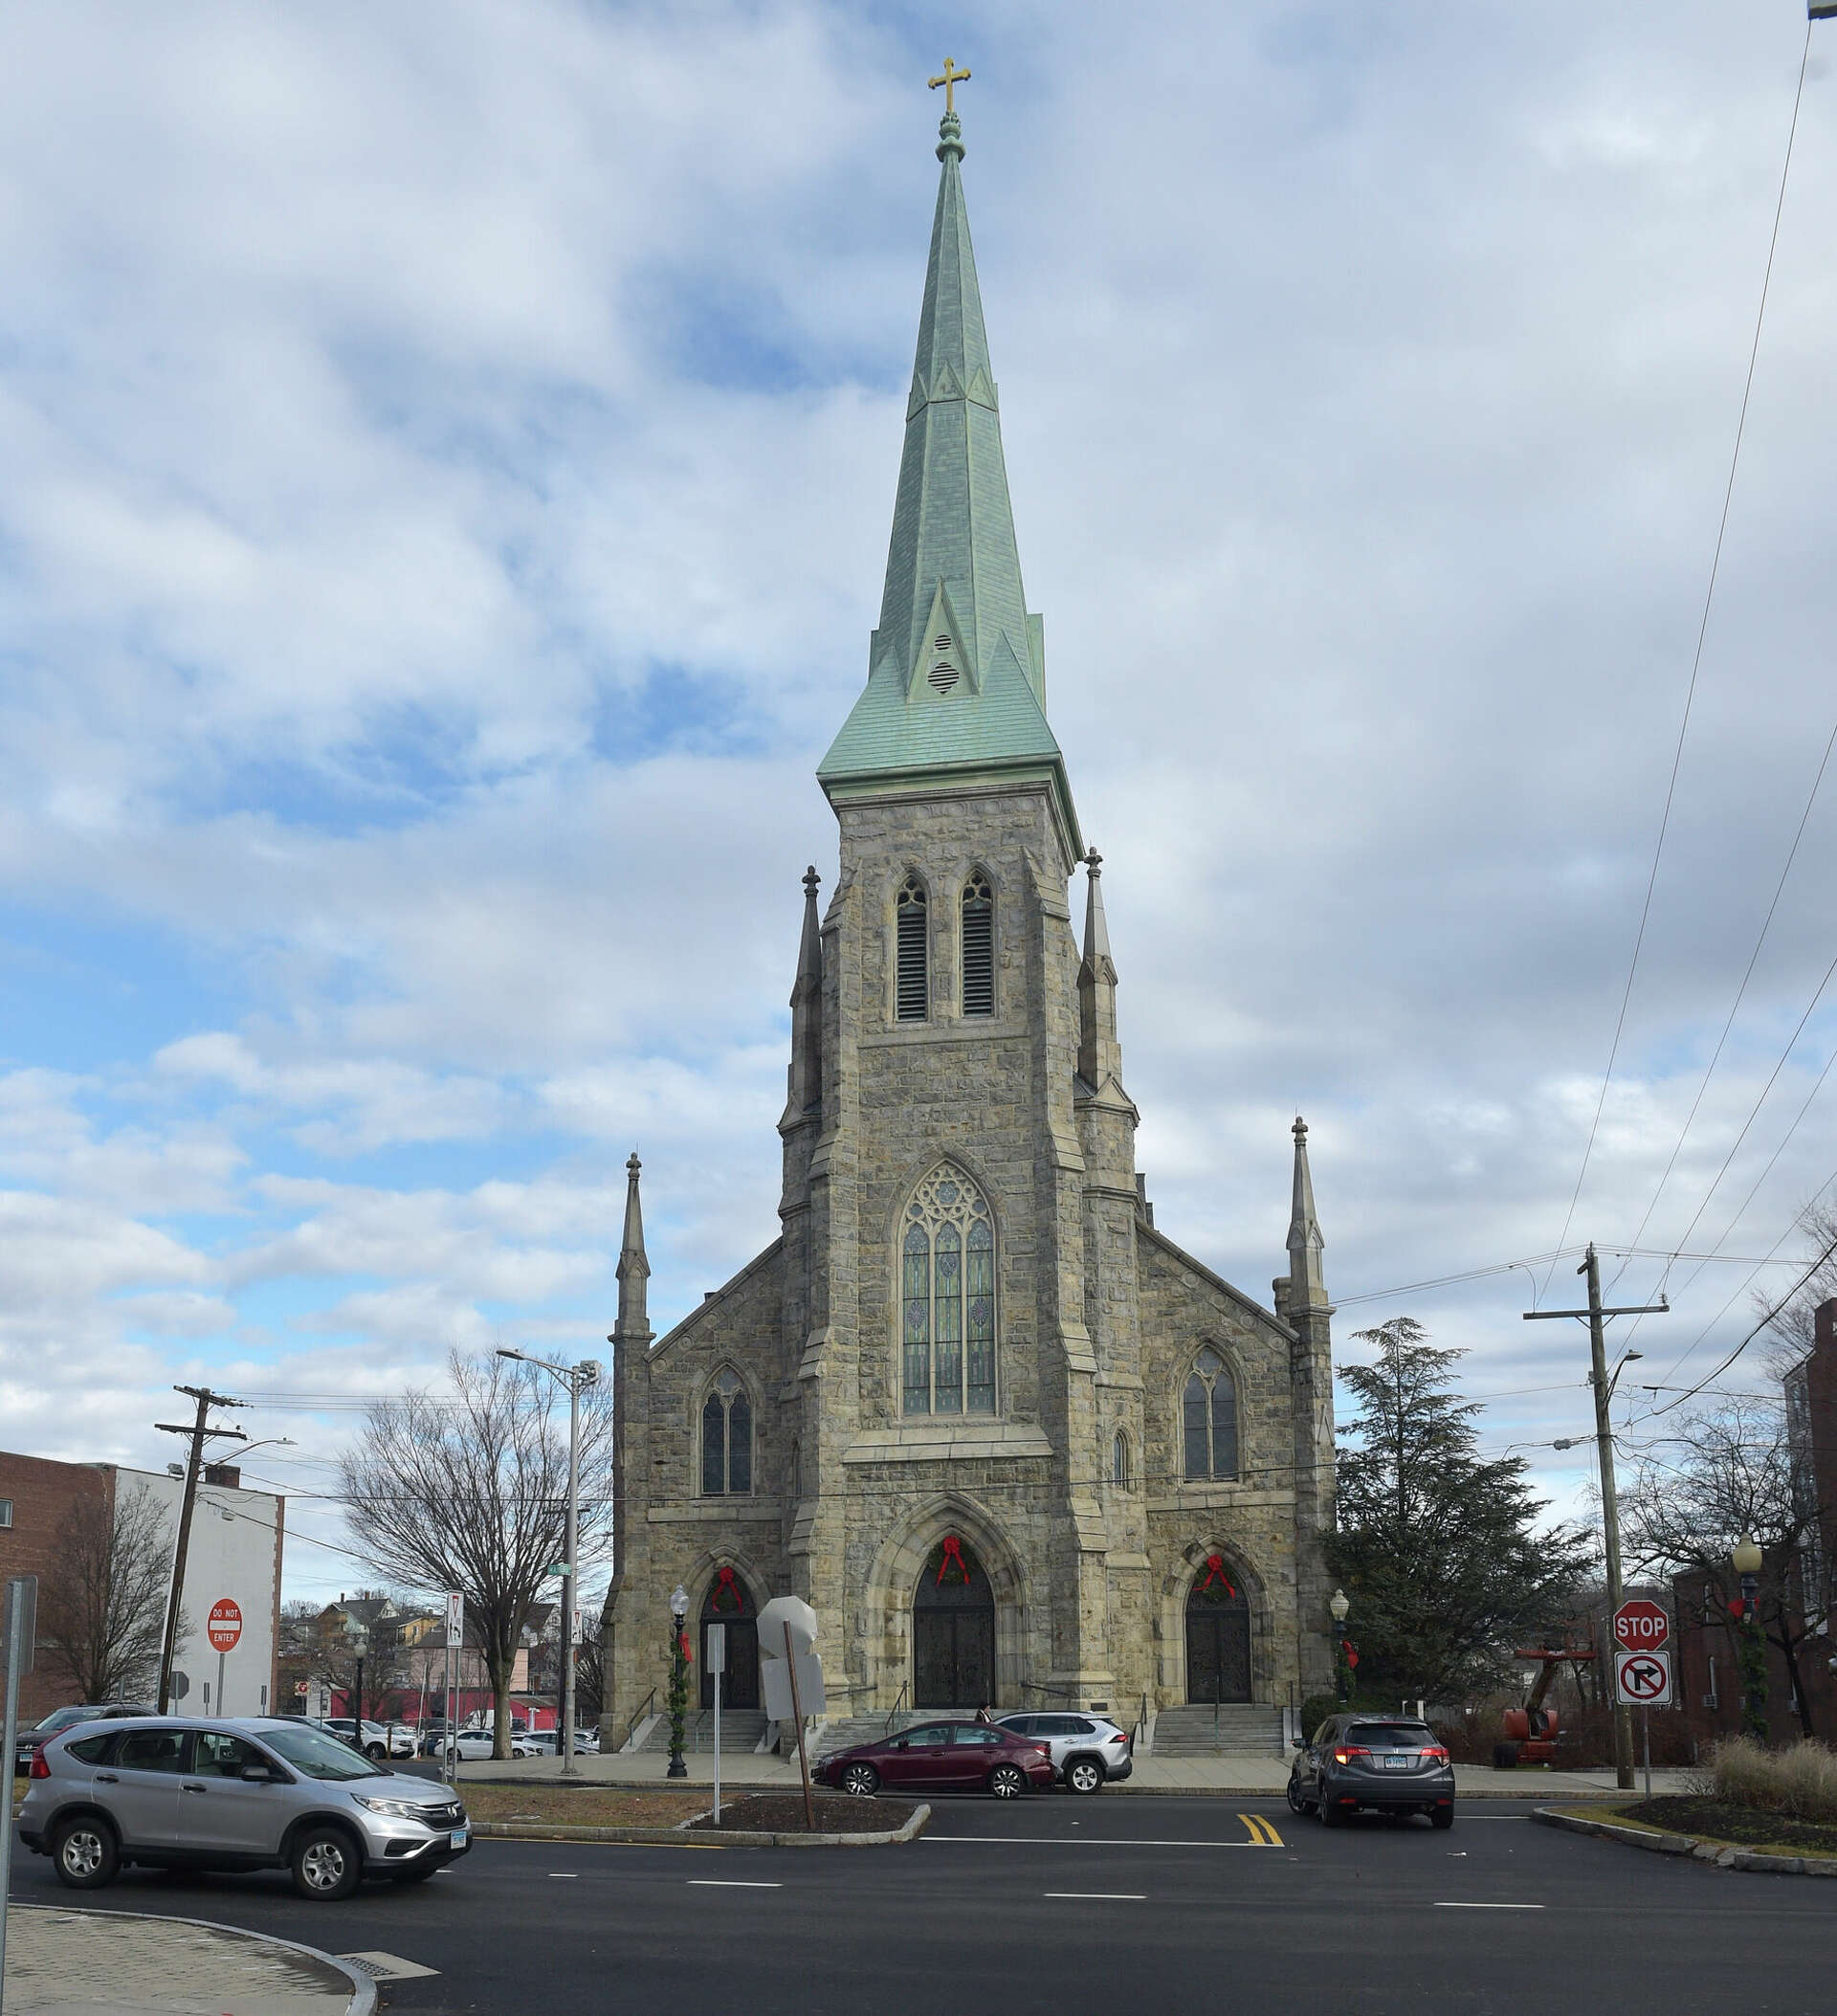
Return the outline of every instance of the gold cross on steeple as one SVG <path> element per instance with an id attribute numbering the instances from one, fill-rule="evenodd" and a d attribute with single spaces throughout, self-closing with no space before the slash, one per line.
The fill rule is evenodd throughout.
<path id="1" fill-rule="evenodd" d="M 946 92 L 946 117 L 954 114 L 954 84 L 958 81 L 967 80 L 972 75 L 967 69 L 958 70 L 954 68 L 954 59 L 947 56 L 942 75 L 928 79 L 929 88 L 935 89 L 942 86 Z"/>

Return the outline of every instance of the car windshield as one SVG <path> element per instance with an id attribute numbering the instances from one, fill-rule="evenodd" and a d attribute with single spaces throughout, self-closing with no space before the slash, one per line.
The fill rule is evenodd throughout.
<path id="1" fill-rule="evenodd" d="M 1427 1725 L 1406 1723 L 1368 1723 L 1352 1725 L 1346 1732 L 1345 1741 L 1371 1749 L 1419 1749 L 1432 1745 L 1434 1739 Z"/>
<path id="2" fill-rule="evenodd" d="M 33 1733 L 48 1735 L 95 1717 L 97 1712 L 92 1706 L 65 1706 L 55 1711 L 33 1726 Z"/>
<path id="3" fill-rule="evenodd" d="M 358 1780 L 377 1775 L 377 1768 L 370 1761 L 353 1752 L 345 1742 L 317 1730 L 300 1728 L 282 1730 L 263 1730 L 262 1738 L 283 1761 L 313 1779 L 333 1782 Z"/>

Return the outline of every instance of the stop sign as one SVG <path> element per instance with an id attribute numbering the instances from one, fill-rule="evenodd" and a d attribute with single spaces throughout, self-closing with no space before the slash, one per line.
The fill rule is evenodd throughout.
<path id="1" fill-rule="evenodd" d="M 1659 1650 L 1668 1644 L 1671 1631 L 1670 1616 L 1661 1605 L 1646 1599 L 1628 1599 L 1614 1612 L 1613 1630 L 1617 1644 L 1622 1650 L 1648 1652 Z"/>
<path id="2" fill-rule="evenodd" d="M 208 1620 L 208 1636 L 211 1649 L 225 1653 L 237 1646 L 242 1630 L 242 1613 L 236 1601 L 227 1597 L 217 1600 L 211 1606 Z"/>

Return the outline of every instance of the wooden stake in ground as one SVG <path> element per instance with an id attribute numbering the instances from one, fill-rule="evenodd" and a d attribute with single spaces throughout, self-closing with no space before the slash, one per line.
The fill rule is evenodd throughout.
<path id="1" fill-rule="evenodd" d="M 795 1650 L 793 1644 L 789 1621 L 785 1624 L 786 1652 L 800 1761 L 808 1831 L 815 1831 L 813 1802 L 804 1725 L 797 1686 Z"/>

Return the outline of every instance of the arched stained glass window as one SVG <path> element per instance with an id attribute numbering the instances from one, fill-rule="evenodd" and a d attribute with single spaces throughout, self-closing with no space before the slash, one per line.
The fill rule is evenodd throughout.
<path id="1" fill-rule="evenodd" d="M 941 1163 L 917 1187 L 904 1214 L 899 1255 L 903 1410 L 909 1414 L 991 1414 L 995 1411 L 997 1315 L 994 1231 L 987 1205 L 974 1184 L 951 1163 Z"/>
<path id="2" fill-rule="evenodd" d="M 965 1016 L 985 1016 L 994 1014 L 994 899 L 987 876 L 979 869 L 972 874 L 964 887 L 962 899 L 962 1012 Z"/>
<path id="3" fill-rule="evenodd" d="M 731 1367 L 723 1367 L 710 1386 L 701 1412 L 701 1493 L 705 1495 L 750 1495 L 752 1479 L 752 1426 L 750 1401 L 743 1383 Z"/>
<path id="4" fill-rule="evenodd" d="M 896 899 L 896 1016 L 899 1021 L 925 1020 L 928 1014 L 928 941 L 926 890 L 917 875 L 908 875 Z"/>
<path id="5" fill-rule="evenodd" d="M 1238 1437 L 1235 1385 L 1228 1369 L 1219 1353 L 1207 1345 L 1200 1352 L 1184 1391 L 1182 1404 L 1184 1473 L 1188 1481 L 1236 1477 L 1238 1468 Z"/>
<path id="6" fill-rule="evenodd" d="M 1118 1430 L 1114 1437 L 1113 1446 L 1112 1481 L 1115 1486 L 1126 1489 L 1130 1483 L 1129 1442 L 1125 1432 Z"/>

